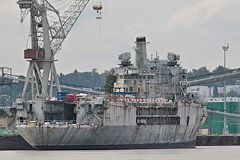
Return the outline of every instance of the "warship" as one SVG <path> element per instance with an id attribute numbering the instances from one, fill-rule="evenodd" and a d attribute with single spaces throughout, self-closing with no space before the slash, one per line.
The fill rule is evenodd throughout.
<path id="1" fill-rule="evenodd" d="M 62 92 L 58 92 L 57 97 L 49 99 L 41 100 L 37 98 L 26 101 L 17 100 L 17 123 L 16 127 L 20 135 L 31 145 L 37 149 L 122 149 L 157 148 L 191 148 L 195 146 L 196 135 L 199 127 L 206 117 L 206 112 L 201 100 L 201 95 L 197 92 L 187 92 L 187 83 L 186 76 L 187 70 L 182 68 L 179 63 L 180 56 L 169 52 L 166 60 L 162 60 L 157 56 L 148 60 L 146 47 L 147 42 L 145 37 L 137 37 L 135 49 L 135 65 L 131 61 L 131 54 L 127 52 L 119 55 L 119 59 L 120 63 L 118 67 L 112 69 L 110 73 L 115 81 L 113 86 L 112 93 L 106 94 L 102 96 L 82 94 L 73 95 Z"/>
<path id="2" fill-rule="evenodd" d="M 145 37 L 137 37 L 135 51 L 135 64 L 132 64 L 130 53 L 124 53 L 119 56 L 120 65 L 110 71 L 114 82 L 111 93 L 101 95 L 91 94 L 67 94 L 62 91 L 63 86 L 60 85 L 55 65 L 55 55 L 59 52 L 64 41 L 79 17 L 90 0 L 74 0 L 63 13 L 56 8 L 47 0 L 18 0 L 17 3 L 21 11 L 21 23 L 25 20 L 26 16 L 30 14 L 30 40 L 31 44 L 24 51 L 24 57 L 29 63 L 27 74 L 24 80 L 24 85 L 21 99 L 18 99 L 15 104 L 17 110 L 16 117 L 16 127 L 19 134 L 31 145 L 37 149 L 111 149 L 144 148 L 162 148 L 195 147 L 196 134 L 201 123 L 206 118 L 206 114 L 199 92 L 187 92 L 188 83 L 186 79 L 186 75 L 187 71 L 181 67 L 179 62 L 180 56 L 173 53 L 168 53 L 167 60 L 160 60 L 158 56 L 147 59 L 147 43 Z M 97 13 L 97 20 L 101 19 L 102 4 L 92 6 Z"/>
<path id="3" fill-rule="evenodd" d="M 25 79 L 18 79 L 24 81 L 24 85 L 21 99 L 17 99 L 15 106 L 17 111 L 16 116 L 16 128 L 19 134 L 31 145 L 36 149 L 126 149 L 149 148 L 190 148 L 195 147 L 196 134 L 200 125 L 206 120 L 207 114 L 203 101 L 199 92 L 187 91 L 188 86 L 203 84 L 224 80 L 240 76 L 240 69 L 235 70 L 231 73 L 224 75 L 213 76 L 206 78 L 188 81 L 186 77 L 187 70 L 182 68 L 180 64 L 180 56 L 169 52 L 166 60 L 161 60 L 156 54 L 156 57 L 147 58 L 147 42 L 145 37 L 136 37 L 135 58 L 134 65 L 131 59 L 131 54 L 127 52 L 119 55 L 119 66 L 112 69 L 109 76 L 111 81 L 113 81 L 112 88 L 109 93 L 104 94 L 91 90 L 86 91 L 93 94 L 85 94 L 81 92 L 78 94 L 68 94 L 61 91 L 64 87 L 72 90 L 74 87 L 60 85 L 55 65 L 55 56 L 61 49 L 63 43 L 78 19 L 83 12 L 90 0 L 73 0 L 63 12 L 56 8 L 55 5 L 47 0 L 17 0 L 21 13 L 21 22 L 23 22 L 29 14 L 30 26 L 30 31 L 28 48 L 24 50 L 24 57 L 29 63 L 27 74 Z M 102 18 L 101 11 L 103 8 L 102 3 L 93 5 L 93 10 L 98 14 L 96 18 L 99 22 Z"/>

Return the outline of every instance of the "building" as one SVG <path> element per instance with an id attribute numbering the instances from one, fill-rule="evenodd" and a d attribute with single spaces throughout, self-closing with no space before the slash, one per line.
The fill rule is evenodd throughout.
<path id="1" fill-rule="evenodd" d="M 240 94 L 240 85 L 226 85 L 226 93 L 233 92 L 238 93 L 236 94 Z M 218 87 L 218 92 L 219 94 L 223 94 L 224 87 Z"/>

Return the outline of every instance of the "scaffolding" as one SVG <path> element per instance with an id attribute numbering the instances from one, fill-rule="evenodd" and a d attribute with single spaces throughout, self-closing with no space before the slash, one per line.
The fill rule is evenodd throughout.
<path id="1" fill-rule="evenodd" d="M 7 67 L 0 67 L 0 108 L 7 109 L 5 108 L 10 108 L 12 105 L 12 90 L 13 80 L 9 77 L 12 77 L 12 69 Z"/>

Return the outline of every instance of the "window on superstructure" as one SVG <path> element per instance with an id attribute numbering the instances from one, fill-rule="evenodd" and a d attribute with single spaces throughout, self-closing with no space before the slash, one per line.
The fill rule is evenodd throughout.
<path id="1" fill-rule="evenodd" d="M 124 75 L 125 80 L 126 79 L 130 79 L 132 77 L 129 75 Z"/>
<path id="2" fill-rule="evenodd" d="M 133 87 L 130 87 L 129 90 L 131 93 L 133 91 Z"/>
<path id="3" fill-rule="evenodd" d="M 187 116 L 187 125 L 189 125 L 189 122 L 190 118 L 191 117 Z"/>
<path id="4" fill-rule="evenodd" d="M 22 124 L 24 120 L 24 118 L 22 117 L 20 117 L 19 120 Z"/>
<path id="5" fill-rule="evenodd" d="M 33 111 L 33 107 L 32 104 L 29 104 L 29 112 L 32 112 Z"/>
<path id="6" fill-rule="evenodd" d="M 148 79 L 153 79 L 153 76 L 152 75 L 148 75 L 147 78 Z"/>
<path id="7" fill-rule="evenodd" d="M 123 79 L 123 75 L 120 75 L 120 79 Z"/>
<path id="8" fill-rule="evenodd" d="M 132 75 L 132 79 L 137 79 L 138 78 L 137 75 Z"/>

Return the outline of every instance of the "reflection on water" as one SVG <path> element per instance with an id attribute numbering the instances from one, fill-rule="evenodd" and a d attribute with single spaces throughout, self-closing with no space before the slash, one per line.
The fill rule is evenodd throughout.
<path id="1" fill-rule="evenodd" d="M 240 157 L 240 146 L 215 146 L 213 147 L 207 146 L 203 147 L 198 147 L 195 149 L 166 149 L 132 150 L 89 150 L 59 151 L 0 151 L 0 159 L 3 160 L 238 160 Z"/>

